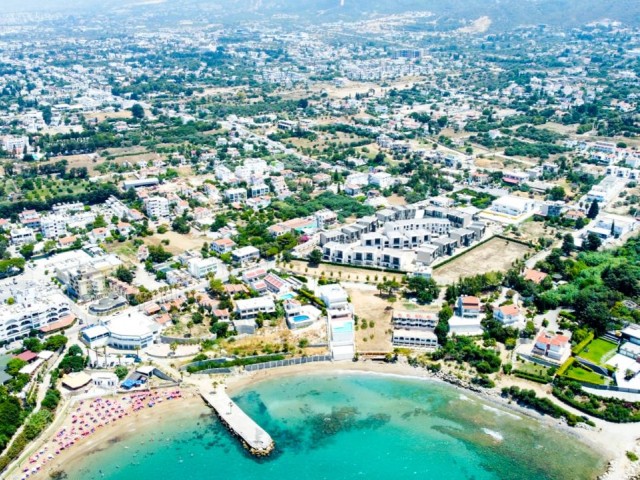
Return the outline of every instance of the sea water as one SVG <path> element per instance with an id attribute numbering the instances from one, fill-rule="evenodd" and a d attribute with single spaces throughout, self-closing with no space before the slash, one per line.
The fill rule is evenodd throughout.
<path id="1" fill-rule="evenodd" d="M 271 379 L 250 386 L 234 395 L 237 404 L 256 420 L 276 441 L 276 451 L 267 459 L 257 459 L 250 456 L 212 414 L 200 412 L 163 421 L 88 456 L 66 472 L 69 479 L 97 479 L 132 480 L 153 479 L 182 480 L 199 479 L 260 480 L 433 479 L 551 479 L 594 479 L 604 468 L 604 459 L 570 435 L 523 415 L 490 404 L 480 398 L 445 384 L 415 379 L 350 373 L 331 375 L 310 375 Z"/>

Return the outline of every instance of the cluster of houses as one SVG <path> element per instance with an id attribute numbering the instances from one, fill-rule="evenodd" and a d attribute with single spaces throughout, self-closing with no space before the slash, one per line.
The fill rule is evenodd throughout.
<path id="1" fill-rule="evenodd" d="M 323 260 L 334 263 L 383 268 L 404 271 L 414 271 L 418 265 L 430 265 L 438 258 L 451 255 L 457 250 L 467 247 L 481 239 L 485 235 L 486 227 L 484 223 L 474 220 L 472 215 L 458 210 L 414 204 L 414 205 L 392 207 L 378 211 L 375 216 L 361 218 L 354 223 L 338 228 L 321 232 L 319 238 L 319 244 L 322 249 Z"/>

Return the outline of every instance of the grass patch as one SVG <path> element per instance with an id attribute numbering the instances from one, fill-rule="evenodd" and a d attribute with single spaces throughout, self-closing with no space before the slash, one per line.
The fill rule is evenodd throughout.
<path id="1" fill-rule="evenodd" d="M 543 377 L 547 377 L 549 374 L 549 368 L 544 366 L 529 362 L 523 362 L 517 364 L 516 370 L 527 374 L 532 375 Z"/>
<path id="2" fill-rule="evenodd" d="M 605 380 L 601 375 L 578 366 L 574 366 L 565 373 L 564 377 L 581 382 L 585 382 L 602 385 L 606 384 Z"/>
<path id="3" fill-rule="evenodd" d="M 634 462 L 638 461 L 638 455 L 631 451 L 627 451 L 626 454 L 627 458 L 631 461 Z"/>
<path id="4" fill-rule="evenodd" d="M 615 353 L 617 349 L 617 345 L 615 343 L 602 339 L 595 339 L 580 352 L 579 356 L 598 365 L 604 365 Z"/>

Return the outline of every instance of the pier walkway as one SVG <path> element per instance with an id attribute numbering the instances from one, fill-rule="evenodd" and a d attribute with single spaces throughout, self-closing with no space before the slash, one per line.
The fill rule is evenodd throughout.
<path id="1" fill-rule="evenodd" d="M 218 387 L 215 391 L 207 392 L 200 390 L 200 394 L 207 404 L 213 408 L 219 418 L 232 433 L 241 440 L 243 444 L 253 455 L 260 456 L 267 456 L 272 452 L 275 446 L 274 442 L 268 433 L 263 429 L 240 408 L 235 403 L 227 394 L 222 387 Z"/>

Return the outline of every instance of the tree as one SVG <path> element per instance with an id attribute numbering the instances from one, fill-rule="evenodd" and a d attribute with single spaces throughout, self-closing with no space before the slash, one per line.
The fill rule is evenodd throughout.
<path id="1" fill-rule="evenodd" d="M 225 292 L 223 283 L 220 279 L 212 278 L 211 279 L 209 283 L 209 290 L 211 294 L 214 298 L 218 298 Z"/>
<path id="2" fill-rule="evenodd" d="M 34 250 L 34 245 L 29 243 L 24 245 L 19 249 L 19 253 L 27 260 L 28 260 L 33 256 Z"/>
<path id="3" fill-rule="evenodd" d="M 575 249 L 575 243 L 573 235 L 569 233 L 567 233 L 563 238 L 563 242 L 561 248 L 561 249 L 565 256 L 569 256 Z"/>
<path id="4" fill-rule="evenodd" d="M 322 259 L 322 251 L 318 249 L 314 249 L 309 255 L 308 260 L 310 265 L 315 265 L 315 266 L 319 265 Z"/>
<path id="5" fill-rule="evenodd" d="M 131 112 L 133 117 L 137 119 L 142 119 L 145 117 L 145 113 L 144 109 L 141 104 L 135 103 L 131 108 Z"/>
<path id="6" fill-rule="evenodd" d="M 123 265 L 121 265 L 116 269 L 115 276 L 116 278 L 121 281 L 125 283 L 130 284 L 134 281 L 134 276 L 131 270 L 127 268 Z"/>
<path id="7" fill-rule="evenodd" d="M 599 205 L 597 201 L 593 200 L 590 206 L 587 214 L 587 218 L 591 219 L 595 219 L 598 216 L 599 212 Z"/>
<path id="8" fill-rule="evenodd" d="M 181 215 L 183 216 L 176 217 L 172 223 L 172 229 L 178 233 L 183 234 L 188 234 L 191 228 L 185 215 Z"/>
<path id="9" fill-rule="evenodd" d="M 43 350 L 43 346 L 40 340 L 36 337 L 28 337 L 23 340 L 23 344 L 24 348 L 31 351 L 35 353 L 37 353 Z"/>
<path id="10" fill-rule="evenodd" d="M 227 335 L 229 327 L 229 323 L 225 322 L 215 322 L 210 328 L 211 333 L 215 334 L 217 338 L 225 338 Z"/>
<path id="11" fill-rule="evenodd" d="M 447 304 L 439 311 L 438 316 L 439 320 L 434 332 L 438 339 L 439 345 L 445 345 L 449 331 L 449 320 L 453 315 L 453 311 L 451 307 Z"/>
<path id="12" fill-rule="evenodd" d="M 602 240 L 594 232 L 590 232 L 585 240 L 583 241 L 582 248 L 585 251 L 597 251 L 602 244 Z"/>
<path id="13" fill-rule="evenodd" d="M 581 217 L 580 217 L 576 220 L 575 227 L 578 230 L 582 229 L 586 225 L 586 221 Z"/>
<path id="14" fill-rule="evenodd" d="M 556 201 L 564 200 L 565 196 L 565 191 L 563 187 L 561 186 L 554 186 L 549 192 L 549 196 L 551 200 Z"/>
<path id="15" fill-rule="evenodd" d="M 437 284 L 433 278 L 427 278 L 420 276 L 410 276 L 407 281 L 407 289 L 410 294 L 416 297 L 419 303 L 424 304 L 430 303 L 438 297 L 440 290 Z"/>
<path id="16" fill-rule="evenodd" d="M 5 369 L 8 374 L 12 376 L 16 376 L 22 368 L 26 366 L 27 362 L 19 358 L 13 358 L 8 361 Z"/>
<path id="17" fill-rule="evenodd" d="M 62 335 L 54 335 L 47 338 L 43 346 L 45 350 L 56 351 L 65 346 L 68 340 L 66 336 Z"/>
<path id="18" fill-rule="evenodd" d="M 103 228 L 107 227 L 107 223 L 105 219 L 102 215 L 98 214 L 95 219 L 93 223 L 93 227 L 96 228 Z"/>
<path id="19" fill-rule="evenodd" d="M 127 366 L 119 365 L 115 368 L 114 372 L 117 376 L 120 381 L 121 381 L 127 376 L 128 372 Z"/>

